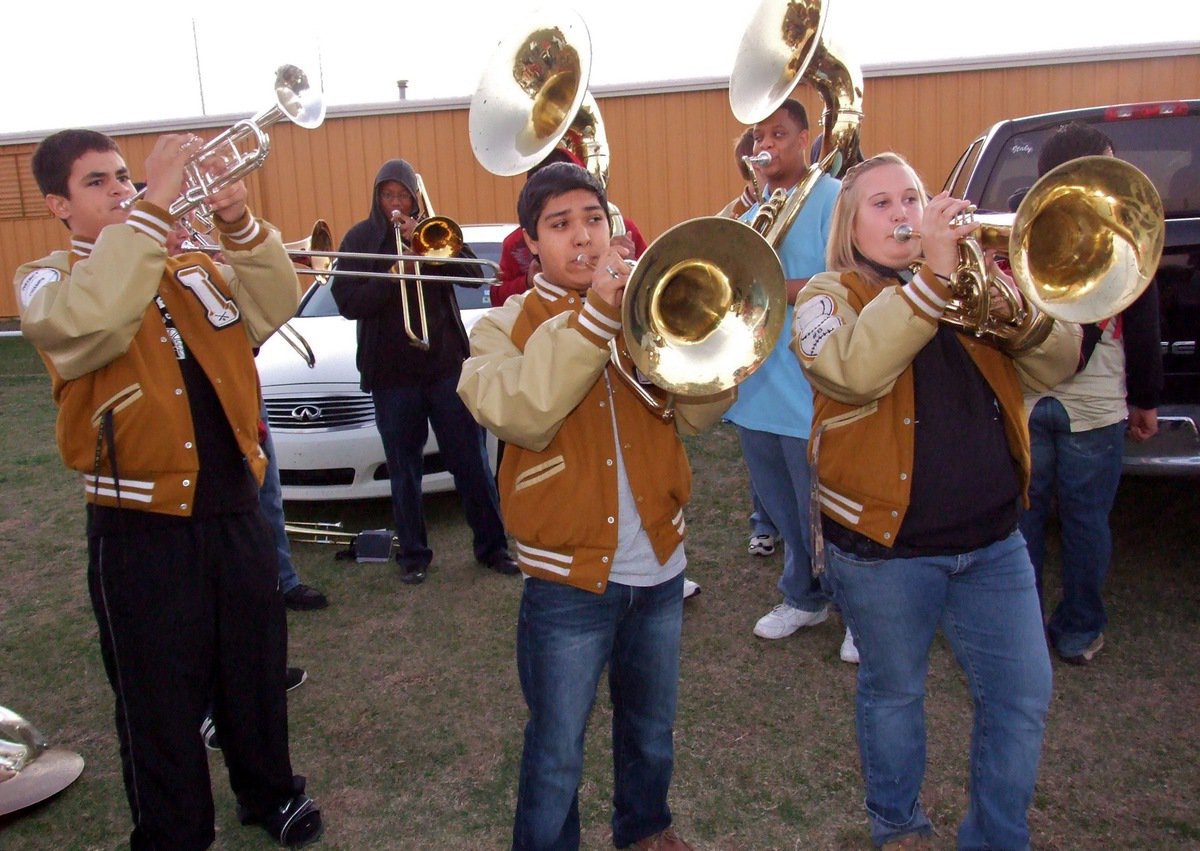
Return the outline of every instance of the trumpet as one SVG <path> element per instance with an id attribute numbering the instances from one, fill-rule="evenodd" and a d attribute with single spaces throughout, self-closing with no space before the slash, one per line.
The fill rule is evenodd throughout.
<path id="1" fill-rule="evenodd" d="M 191 157 L 185 167 L 184 190 L 167 211 L 174 220 L 195 209 L 204 219 L 211 216 L 204 199 L 242 179 L 264 164 L 270 149 L 270 140 L 264 129 L 286 118 L 304 129 L 314 129 L 324 123 L 325 105 L 321 93 L 312 89 L 303 70 L 294 65 L 286 64 L 277 68 L 275 86 L 276 104 L 252 117 L 238 122 L 207 143 Z M 143 189 L 120 204 L 123 209 L 128 209 L 145 195 Z M 254 147 L 244 151 L 241 146 L 252 139 Z"/>

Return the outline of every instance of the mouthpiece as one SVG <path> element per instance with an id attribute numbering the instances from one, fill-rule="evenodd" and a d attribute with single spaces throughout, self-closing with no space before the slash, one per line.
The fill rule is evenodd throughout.
<path id="1" fill-rule="evenodd" d="M 773 158 L 769 151 L 763 151 L 755 155 L 742 157 L 743 162 L 752 167 L 757 166 L 761 167 L 769 164 Z"/>
<path id="2" fill-rule="evenodd" d="M 921 236 L 910 224 L 899 224 L 893 231 L 893 238 L 898 242 L 906 242 L 913 238 Z"/>

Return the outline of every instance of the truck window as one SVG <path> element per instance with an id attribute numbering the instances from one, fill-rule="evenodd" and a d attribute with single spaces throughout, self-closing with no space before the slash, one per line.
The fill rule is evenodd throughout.
<path id="1" fill-rule="evenodd" d="M 1128 119 L 1109 121 L 1096 120 L 1091 123 L 1112 139 L 1116 155 L 1141 169 L 1152 181 L 1162 197 L 1166 216 L 1200 213 L 1200 114 L 1167 118 Z M 972 199 L 982 210 L 1011 211 L 1010 200 L 1016 192 L 1030 188 L 1037 178 L 1037 153 L 1057 127 L 1014 134 L 1002 143 L 1000 157 L 979 199 Z"/>
<path id="2" fill-rule="evenodd" d="M 952 197 L 962 198 L 965 191 L 967 182 L 974 170 L 975 164 L 983 145 L 983 136 L 973 142 L 959 160 L 952 171 L 943 189 L 949 190 Z"/>

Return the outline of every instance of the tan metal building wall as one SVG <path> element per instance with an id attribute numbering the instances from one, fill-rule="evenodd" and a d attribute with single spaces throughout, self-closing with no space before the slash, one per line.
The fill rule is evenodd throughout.
<path id="1" fill-rule="evenodd" d="M 308 132 L 287 124 L 273 126 L 270 162 L 248 179 L 253 208 L 282 229 L 286 241 L 306 237 L 317 217 L 326 219 L 337 238 L 367 213 L 373 177 L 380 163 L 394 155 L 409 158 L 422 173 L 437 211 L 464 223 L 515 221 L 515 202 L 524 178 L 497 178 L 475 162 L 469 145 L 466 101 L 432 110 L 418 103 L 335 110 L 322 127 Z M 1193 51 L 1180 55 L 1084 60 L 1062 63 L 930 72 L 868 71 L 865 87 L 864 153 L 894 150 L 910 158 L 931 189 L 938 188 L 966 145 L 995 121 L 1007 117 L 1075 107 L 1200 96 L 1200 54 Z M 596 93 L 611 145 L 610 196 L 650 239 L 677 222 L 719 210 L 740 188 L 732 157 L 732 142 L 743 130 L 729 112 L 726 87 L 716 82 L 662 92 Z M 20 263 L 66 245 L 66 230 L 48 215 L 27 170 L 34 143 L 23 140 L 0 146 L 0 274 L 9 282 Z M 150 132 L 120 133 L 119 141 L 136 177 L 160 127 Z M 17 314 L 11 286 L 0 287 L 0 318 Z M 797 90 L 815 124 L 823 105 L 811 91 Z M 216 132 L 211 119 L 188 128 L 210 137 Z"/>

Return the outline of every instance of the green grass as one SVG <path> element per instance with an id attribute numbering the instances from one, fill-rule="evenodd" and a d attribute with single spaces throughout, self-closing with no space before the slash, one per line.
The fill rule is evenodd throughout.
<path id="1" fill-rule="evenodd" d="M 335 546 L 296 545 L 300 576 L 328 593 L 333 603 L 325 612 L 289 613 L 291 662 L 308 668 L 310 681 L 290 695 L 292 760 L 321 806 L 328 824 L 325 849 L 500 849 L 508 844 L 524 713 L 514 666 L 514 626 L 521 581 L 482 570 L 471 559 L 469 534 L 453 494 L 426 500 L 435 566 L 424 586 L 402 586 L 393 565 L 334 561 Z M 753 622 L 778 601 L 775 586 L 783 560 L 746 555 L 748 496 L 736 436 L 723 427 L 688 442 L 695 472 L 695 497 L 688 514 L 689 573 L 704 589 L 685 609 L 683 664 L 672 802 L 678 829 L 700 849 L 868 849 L 854 732 L 854 669 L 836 658 L 842 630 L 836 619 L 786 640 L 766 643 L 751 636 Z M 1196 848 L 1200 840 L 1200 739 L 1196 734 L 1200 687 L 1200 601 L 1196 535 L 1200 493 L 1195 481 L 1125 480 L 1114 516 L 1117 557 L 1109 584 L 1110 624 L 1106 649 L 1088 669 L 1055 664 L 1055 691 L 1031 822 L 1039 850 Z M 20 341 L 0 340 L 0 702 L 31 719 L 54 744 L 78 751 L 88 763 L 82 777 L 59 797 L 0 823 L 0 847 L 62 851 L 123 848 L 130 828 L 112 722 L 112 696 L 103 672 L 86 591 L 82 493 L 53 448 L 54 410 L 41 364 Z M 946 646 L 936 643 L 928 686 L 929 755 L 923 800 L 938 830 L 938 848 L 950 848 L 965 805 L 969 697 Z M 603 685 L 588 736 L 581 804 L 585 849 L 610 848 L 608 821 L 611 795 L 610 714 Z M 237 825 L 220 754 L 211 755 L 220 849 L 269 848 L 264 833 Z M 342 521 L 352 530 L 390 526 L 386 503 L 288 504 L 289 519 Z"/>

